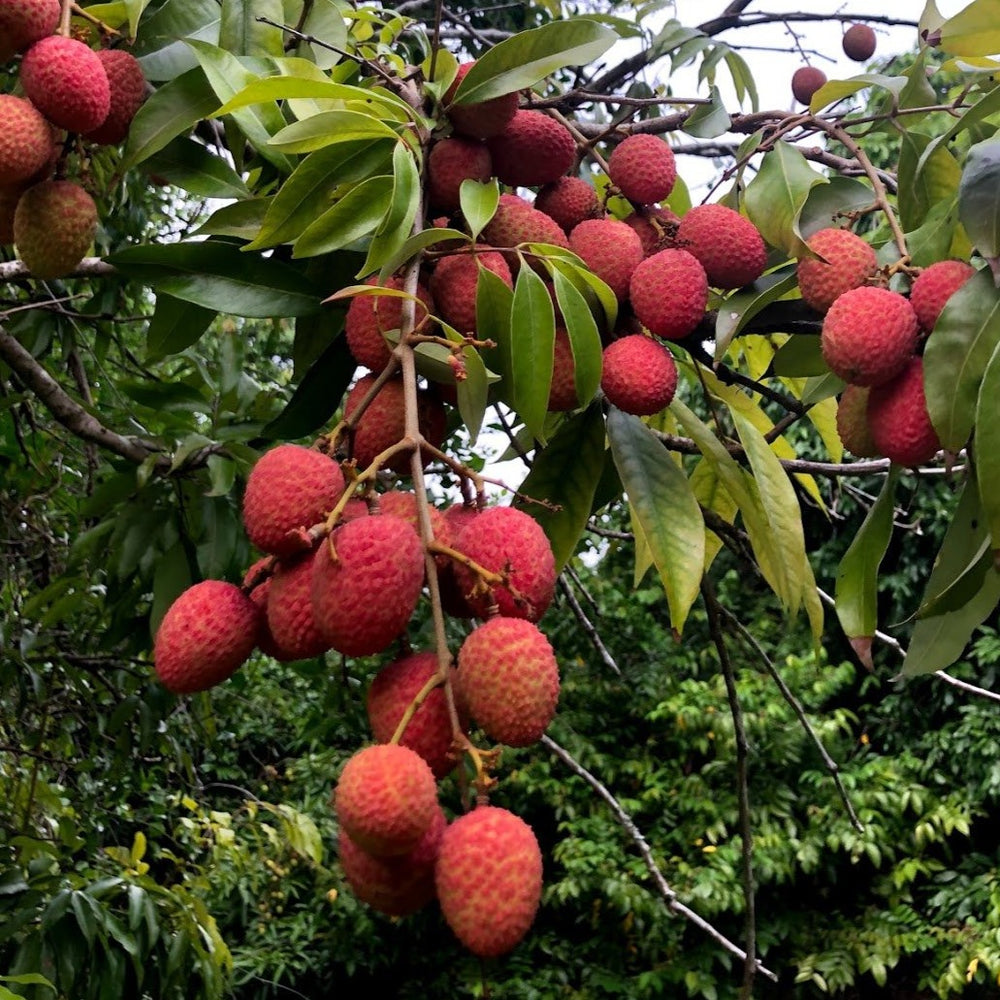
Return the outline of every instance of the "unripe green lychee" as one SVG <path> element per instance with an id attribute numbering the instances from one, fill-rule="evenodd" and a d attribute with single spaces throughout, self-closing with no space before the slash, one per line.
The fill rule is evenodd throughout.
<path id="1" fill-rule="evenodd" d="M 22 194 L 16 205 L 14 220 L 14 236 L 18 254 L 34 277 L 47 280 L 65 276 L 76 268 L 93 242 L 97 224 L 97 210 L 94 201 L 82 187 L 68 180 L 48 180 L 32 186 Z"/>
<path id="2" fill-rule="evenodd" d="M 678 379 L 676 364 L 669 350 L 659 342 L 640 334 L 632 334 L 614 341 L 604 350 L 601 387 L 609 401 L 624 412 L 639 416 L 648 416 L 659 412 L 669 405 L 675 395 Z"/>
<path id="3" fill-rule="evenodd" d="M 534 207 L 548 215 L 569 235 L 578 223 L 601 216 L 601 210 L 596 190 L 594 186 L 581 178 L 573 176 L 564 176 L 542 187 L 534 201 Z"/>
<path id="4" fill-rule="evenodd" d="M 0 131 L 0 185 L 8 186 L 26 182 L 43 169 L 49 160 L 52 148 L 52 135 L 50 125 L 38 110 L 31 102 L 12 95 L 0 94 L 0 122 L 4 123 Z"/>
<path id="5" fill-rule="evenodd" d="M 803 105 L 809 105 L 813 96 L 827 81 L 827 75 L 817 67 L 803 66 L 796 70 L 792 78 L 791 88 L 794 98 Z"/>
<path id="6" fill-rule="evenodd" d="M 501 182 L 513 187 L 542 185 L 553 182 L 568 171 L 573 162 L 576 150 L 573 136 L 564 125 L 540 111 L 518 110 L 503 131 L 487 140 L 492 158 L 494 173 Z"/>
<path id="7" fill-rule="evenodd" d="M 462 182 L 467 179 L 485 182 L 493 175 L 492 159 L 489 149 L 483 142 L 465 137 L 456 136 L 438 141 L 431 149 L 427 161 L 428 198 L 431 206 L 445 212 L 456 212 L 460 207 L 460 190 Z"/>
<path id="8" fill-rule="evenodd" d="M 976 271 L 970 264 L 957 260 L 943 260 L 935 263 L 924 269 L 914 282 L 910 292 L 910 303 L 916 314 L 921 328 L 928 332 L 932 331 L 946 302 Z"/>
<path id="9" fill-rule="evenodd" d="M 0 0 L 0 63 L 8 62 L 15 54 L 23 51 L 39 40 L 54 33 L 58 26 L 60 15 L 60 0 Z"/>
<path id="10" fill-rule="evenodd" d="M 537 840 L 530 826 L 508 810 L 493 806 L 480 806 L 457 819 L 447 827 L 442 838 L 435 870 L 436 891 L 445 920 L 463 945 L 475 954 L 485 958 L 496 957 L 510 951 L 522 940 L 535 918 L 542 892 L 542 859 Z"/>
<path id="11" fill-rule="evenodd" d="M 229 678 L 249 657 L 256 645 L 260 620 L 260 610 L 238 587 L 225 581 L 205 580 L 188 588 L 170 605 L 156 633 L 153 653 L 155 669 L 160 682 L 169 690 L 178 694 L 204 691 Z"/>
<path id="12" fill-rule="evenodd" d="M 708 280 L 701 263 L 689 251 L 667 248 L 645 259 L 637 266 L 630 281 L 630 299 L 637 318 L 650 332 L 664 339 L 680 339 L 692 332 L 704 316 L 708 298 Z"/>
<path id="13" fill-rule="evenodd" d="M 570 249 L 580 257 L 587 266 L 592 271 L 609 286 L 620 301 L 627 299 L 629 292 L 629 283 L 633 273 L 644 258 L 641 240 L 635 230 L 618 220 L 608 218 L 587 220 L 578 224 L 570 234 Z"/>
<path id="14" fill-rule="evenodd" d="M 59 35 L 50 35 L 33 44 L 23 56 L 20 68 L 20 81 L 27 97 L 50 122 L 71 132 L 86 133 L 98 128 L 108 116 L 110 109 L 110 83 L 102 62 L 95 51 L 81 41 Z"/>
<path id="15" fill-rule="evenodd" d="M 667 198 L 673 189 L 677 175 L 674 153 L 670 146 L 658 136 L 647 134 L 636 134 L 625 139 L 613 150 L 608 160 L 608 174 L 613 184 L 617 186 L 625 198 L 640 205 L 650 205 Z"/>
<path id="16" fill-rule="evenodd" d="M 828 228 L 817 231 L 807 241 L 808 247 L 823 258 L 801 257 L 797 263 L 797 277 L 802 297 L 809 306 L 824 313 L 840 295 L 849 290 L 863 285 L 876 273 L 878 265 L 875 252 L 869 244 L 849 230 Z"/>
<path id="17" fill-rule="evenodd" d="M 510 268 L 502 254 L 494 251 L 479 252 L 459 254 L 442 258 L 438 263 L 432 276 L 430 285 L 440 316 L 461 334 L 475 333 L 476 328 L 476 306 L 480 266 L 496 274 L 510 288 L 513 284 Z"/>
<path id="18" fill-rule="evenodd" d="M 110 98 L 109 112 L 102 124 L 85 134 L 87 141 L 102 145 L 116 145 L 124 141 L 127 136 L 133 118 L 143 102 L 145 94 L 145 80 L 140 63 L 132 54 L 122 49 L 105 49 L 97 53 L 109 80 Z"/>
<path id="19" fill-rule="evenodd" d="M 941 447 L 939 439 L 929 417 L 925 396 L 922 358 L 915 356 L 898 376 L 891 381 L 872 389 L 869 395 L 867 415 L 872 437 L 879 454 L 901 465 L 912 467 L 931 460 Z"/>
<path id="20" fill-rule="evenodd" d="M 312 570 L 316 552 L 310 552 L 301 556 L 280 560 L 272 577 L 267 597 L 267 623 L 277 651 L 276 658 L 282 661 L 291 661 L 315 657 L 327 651 L 331 646 L 315 622 L 311 597 Z"/>
<path id="21" fill-rule="evenodd" d="M 390 331 L 400 331 L 403 305 L 407 301 L 404 297 L 383 295 L 359 295 L 352 298 L 345 317 L 345 334 L 350 352 L 357 362 L 375 372 L 381 371 L 390 361 L 392 347 L 383 334 Z M 413 303 L 415 331 L 422 333 L 427 332 L 429 317 L 435 310 L 435 304 L 430 293 L 422 283 L 418 283 L 416 290 L 417 302 Z M 387 279 L 381 286 L 398 291 L 403 288 L 403 280 L 393 276 Z M 380 283 L 375 280 L 368 283 L 377 287 Z"/>
<path id="22" fill-rule="evenodd" d="M 480 102 L 474 102 L 460 105 L 451 103 L 460 83 L 475 63 L 471 61 L 460 65 L 455 79 L 446 92 L 442 102 L 447 110 L 447 115 L 454 131 L 462 135 L 480 139 L 486 139 L 499 134 L 504 130 L 518 110 L 518 96 L 516 92 L 503 95 Z"/>
<path id="23" fill-rule="evenodd" d="M 767 250 L 761 234 L 751 221 L 732 209 L 720 204 L 705 204 L 693 208 L 680 220 L 676 235 L 676 245 L 691 252 L 701 263 L 705 270 L 709 285 L 722 289 L 740 288 L 755 281 L 763 272 L 767 262 Z"/>
<path id="24" fill-rule="evenodd" d="M 871 58 L 875 51 L 877 43 L 876 33 L 869 25 L 857 23 L 850 26 L 843 35 L 842 44 L 844 53 L 852 60 L 858 62 L 865 62 Z"/>

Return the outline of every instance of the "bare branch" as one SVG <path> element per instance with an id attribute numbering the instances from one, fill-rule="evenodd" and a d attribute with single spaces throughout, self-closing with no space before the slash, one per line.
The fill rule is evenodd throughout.
<path id="1" fill-rule="evenodd" d="M 559 586 L 575 616 L 597 652 L 603 661 L 616 675 L 621 676 L 621 670 L 605 645 L 597 629 L 587 616 L 575 595 L 564 574 L 560 574 L 558 581 Z"/>
<path id="2" fill-rule="evenodd" d="M 116 268 L 99 257 L 85 257 L 73 271 L 63 278 L 88 277 L 97 277 L 106 276 L 117 273 Z M 22 281 L 33 280 L 30 270 L 19 260 L 4 262 L 0 262 L 0 281 Z"/>

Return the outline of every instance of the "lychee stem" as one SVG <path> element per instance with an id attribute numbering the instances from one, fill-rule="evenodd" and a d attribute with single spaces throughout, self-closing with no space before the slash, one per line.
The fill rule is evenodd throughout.
<path id="1" fill-rule="evenodd" d="M 105 23 L 91 13 L 87 9 L 80 7 L 76 2 L 71 2 L 70 6 L 72 15 L 78 16 L 96 26 L 101 33 L 108 37 L 121 37 L 121 33 Z"/>
<path id="2" fill-rule="evenodd" d="M 72 0 L 61 0 L 61 10 L 59 23 L 55 34 L 66 37 L 69 37 L 71 33 L 70 24 L 74 5 Z"/>
<path id="3" fill-rule="evenodd" d="M 445 678 L 436 672 L 428 679 L 420 690 L 414 697 L 403 714 L 389 742 L 391 744 L 398 744 L 404 734 L 405 730 L 418 709 L 435 689 L 445 683 Z"/>

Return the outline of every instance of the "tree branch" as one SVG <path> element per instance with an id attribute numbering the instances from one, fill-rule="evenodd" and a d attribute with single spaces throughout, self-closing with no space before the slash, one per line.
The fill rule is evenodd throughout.
<path id="1" fill-rule="evenodd" d="M 85 257 L 66 278 L 81 277 L 100 277 L 118 273 L 116 268 L 99 257 Z M 33 280 L 30 270 L 19 260 L 0 262 L 0 281 L 22 281 Z"/>

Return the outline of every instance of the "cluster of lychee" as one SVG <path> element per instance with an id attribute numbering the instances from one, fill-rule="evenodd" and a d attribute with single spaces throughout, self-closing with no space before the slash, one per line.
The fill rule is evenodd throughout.
<path id="1" fill-rule="evenodd" d="M 849 26 L 842 37 L 842 47 L 845 55 L 853 61 L 863 63 L 868 61 L 874 55 L 877 45 L 877 37 L 873 28 L 868 24 L 856 23 Z M 794 99 L 804 105 L 809 105 L 813 96 L 827 81 L 827 76 L 819 67 L 806 65 L 797 69 L 792 76 L 791 87 Z"/>
<path id="2" fill-rule="evenodd" d="M 145 83 L 139 62 L 123 48 L 95 50 L 82 41 L 60 32 L 60 0 L 1 0 L 0 5 L 0 64 L 20 57 L 17 78 L 21 94 L 0 94 L 0 244 L 14 244 L 23 262 L 36 278 L 45 279 L 63 277 L 77 266 L 93 242 L 99 215 L 92 197 L 79 182 L 66 178 L 66 153 L 73 148 L 121 144 L 128 135 L 129 126 L 144 97 Z"/>

